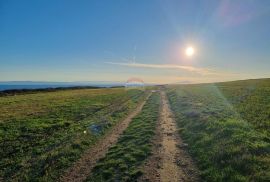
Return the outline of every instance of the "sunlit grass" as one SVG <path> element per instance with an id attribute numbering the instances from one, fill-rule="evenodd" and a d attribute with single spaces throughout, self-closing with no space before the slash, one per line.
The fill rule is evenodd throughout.
<path id="1" fill-rule="evenodd" d="M 270 113 L 268 98 L 267 97 L 270 93 L 270 80 L 258 80 L 254 81 L 234 82 L 221 84 L 207 84 L 186 86 L 170 87 L 168 91 L 169 99 L 176 116 L 181 135 L 185 141 L 189 144 L 189 151 L 197 162 L 202 174 L 203 179 L 207 181 L 265 181 L 270 178 L 270 142 L 268 129 L 270 125 L 269 120 L 266 116 Z M 252 108 L 256 109 L 256 113 L 252 111 Z"/>
<path id="2" fill-rule="evenodd" d="M 28 94 L 24 95 L 0 97 L 0 108 L 10 115 L 1 114 L 0 131 L 0 154 L 1 158 L 0 163 L 0 175 L 6 180 L 18 180 L 29 181 L 41 179 L 45 181 L 57 179 L 64 169 L 71 165 L 73 161 L 77 160 L 82 152 L 90 146 L 112 126 L 127 115 L 128 112 L 135 107 L 137 102 L 142 99 L 143 92 L 139 91 L 131 90 L 127 92 L 125 89 L 100 89 L 92 90 L 87 89 L 85 90 L 77 90 L 61 91 L 46 93 Z M 103 128 L 99 135 L 93 134 L 89 128 L 92 124 L 102 124 Z"/>
<path id="3" fill-rule="evenodd" d="M 151 144 L 150 139 L 154 136 L 154 132 L 158 118 L 159 112 L 160 97 L 158 93 L 156 93 L 151 96 L 140 114 L 134 118 L 128 127 L 124 132 L 118 141 L 117 144 L 110 148 L 106 156 L 99 161 L 93 171 L 93 175 L 88 178 L 88 181 L 135 181 L 143 173 L 138 168 L 143 162 L 150 154 L 151 148 Z"/>

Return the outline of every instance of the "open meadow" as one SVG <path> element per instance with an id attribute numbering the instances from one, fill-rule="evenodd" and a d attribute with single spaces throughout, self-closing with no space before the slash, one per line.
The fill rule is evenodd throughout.
<path id="1" fill-rule="evenodd" d="M 0 97 L 0 143 L 1 147 L 0 174 L 0 181 L 91 181 L 95 182 L 104 181 L 177 181 L 181 180 L 186 181 L 268 181 L 270 177 L 270 135 L 269 131 L 270 121 L 270 79 L 259 79 L 207 84 L 172 85 L 149 87 L 144 90 L 119 88 L 58 90 L 49 92 L 23 93 Z"/>
<path id="2" fill-rule="evenodd" d="M 188 150 L 197 163 L 204 181 L 270 181 L 270 83 L 270 79 L 260 79 L 258 80 L 251 80 L 228 82 L 213 84 L 181 85 L 169 86 L 167 91 L 172 109 L 175 114 L 181 136 L 188 145 Z"/>
<path id="3" fill-rule="evenodd" d="M 79 158 L 81 153 L 95 143 L 97 139 L 102 137 L 107 131 L 130 112 L 145 95 L 143 91 L 133 90 L 127 91 L 123 88 L 116 88 L 112 89 L 89 89 L 69 90 L 39 93 L 24 94 L 0 97 L 0 154 L 1 158 L 0 163 L 0 177 L 5 181 L 34 181 L 54 181 L 60 176 L 62 171 L 68 167 Z"/>

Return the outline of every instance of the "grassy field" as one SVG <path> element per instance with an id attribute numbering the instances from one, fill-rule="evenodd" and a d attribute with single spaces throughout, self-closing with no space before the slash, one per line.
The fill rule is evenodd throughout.
<path id="1" fill-rule="evenodd" d="M 203 180 L 208 181 L 270 181 L 270 97 L 270 79 L 262 79 L 260 80 L 254 80 L 240 81 L 212 84 L 185 85 L 177 86 L 168 86 L 167 91 L 172 109 L 175 114 L 181 136 L 188 145 L 189 151 L 197 162 L 202 174 Z"/>
<path id="2" fill-rule="evenodd" d="M 128 91 L 122 88 L 117 88 L 113 89 L 91 89 L 69 90 L 18 95 L 12 96 L 0 97 L 0 157 L 0 179 L 2 178 L 6 181 L 55 181 L 64 169 L 71 165 L 74 161 L 78 159 L 83 151 L 88 148 L 112 126 L 127 115 L 145 95 L 144 92 L 132 90 Z"/>
<path id="3" fill-rule="evenodd" d="M 31 93 L 0 97 L 0 180 L 7 181 L 57 181 L 60 175 L 78 159 L 85 150 L 89 149 L 99 139 L 131 111 L 148 95 L 148 91 L 128 90 L 121 88 L 111 89 L 81 89 Z M 188 144 L 187 149 L 196 162 L 200 170 L 203 181 L 269 181 L 270 175 L 270 79 L 261 79 L 210 84 L 184 85 L 170 85 L 165 87 L 171 107 L 175 115 L 179 132 L 184 142 Z M 147 157 L 151 155 L 151 140 L 154 136 L 160 108 L 160 93 L 153 93 L 144 106 L 140 114 L 133 118 L 129 126 L 120 137 L 116 144 L 111 147 L 105 157 L 100 159 L 87 180 L 92 181 L 134 181 L 144 172 L 139 169 Z"/>
<path id="4" fill-rule="evenodd" d="M 133 119 L 128 127 L 119 139 L 116 145 L 110 148 L 106 156 L 99 161 L 96 166 L 92 172 L 92 175 L 88 179 L 88 181 L 135 181 L 143 173 L 138 168 L 143 162 L 151 153 L 151 145 L 150 141 L 153 137 L 159 114 L 160 96 L 158 93 L 154 93 L 149 99 L 146 104 L 143 108 L 142 112 Z"/>

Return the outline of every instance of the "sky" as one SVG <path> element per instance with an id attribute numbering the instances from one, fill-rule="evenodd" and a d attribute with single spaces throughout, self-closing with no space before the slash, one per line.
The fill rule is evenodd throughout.
<path id="1" fill-rule="evenodd" d="M 187 83 L 210 82 L 270 77 L 270 1 L 266 0 L 165 0 L 103 0 L 80 1 L 70 0 L 48 0 L 44 1 L 30 0 L 25 1 L 17 0 L 0 0 L 0 81 L 59 81 L 63 82 L 78 81 L 101 81 L 124 82 L 131 78 L 139 78 L 148 83 Z M 194 55 L 190 57 L 185 54 L 185 49 L 190 46 L 194 49 Z"/>

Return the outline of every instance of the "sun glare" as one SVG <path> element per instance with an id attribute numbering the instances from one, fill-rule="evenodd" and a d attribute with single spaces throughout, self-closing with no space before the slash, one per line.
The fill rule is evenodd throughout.
<path id="1" fill-rule="evenodd" d="M 194 48 L 190 46 L 188 47 L 187 47 L 185 51 L 186 55 L 186 56 L 191 57 L 194 55 Z"/>

